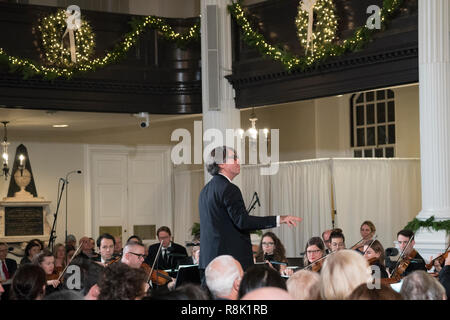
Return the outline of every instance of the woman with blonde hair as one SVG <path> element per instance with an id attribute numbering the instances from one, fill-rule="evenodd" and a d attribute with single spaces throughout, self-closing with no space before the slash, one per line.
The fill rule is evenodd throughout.
<path id="1" fill-rule="evenodd" d="M 320 276 L 317 272 L 313 272 L 308 270 L 301 270 L 292 274 L 286 283 L 287 289 L 292 298 L 296 300 L 320 300 Z"/>
<path id="2" fill-rule="evenodd" d="M 343 249 L 331 255 L 326 259 L 321 271 L 321 281 L 320 290 L 322 299 L 327 300 L 342 300 L 347 298 L 352 293 L 355 288 L 364 283 L 368 283 L 372 281 L 371 270 L 365 258 L 360 254 L 353 250 Z"/>
<path id="3" fill-rule="evenodd" d="M 65 246 L 61 243 L 57 243 L 59 244 L 56 244 L 53 251 L 54 261 L 54 273 L 60 275 L 60 274 L 64 269 L 66 265 L 66 251 Z"/>

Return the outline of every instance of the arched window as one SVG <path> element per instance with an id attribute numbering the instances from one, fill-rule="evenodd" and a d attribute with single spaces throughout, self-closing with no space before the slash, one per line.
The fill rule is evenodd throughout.
<path id="1" fill-rule="evenodd" d="M 388 158 L 395 157 L 395 99 L 394 92 L 388 88 L 384 90 L 379 90 L 359 93 L 352 95 L 350 104 L 351 134 L 351 145 L 354 157 L 384 157 Z"/>

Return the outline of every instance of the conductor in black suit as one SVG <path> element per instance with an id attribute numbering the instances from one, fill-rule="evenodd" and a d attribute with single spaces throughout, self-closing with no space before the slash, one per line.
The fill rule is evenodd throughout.
<path id="1" fill-rule="evenodd" d="M 240 189 L 231 182 L 240 172 L 240 163 L 236 153 L 231 147 L 216 147 L 209 156 L 206 162 L 207 170 L 213 177 L 202 190 L 199 197 L 200 229 L 200 239 L 201 247 L 199 269 L 203 271 L 213 259 L 220 255 L 231 255 L 240 262 L 244 270 L 253 264 L 253 257 L 250 232 L 254 230 L 272 228 L 284 223 L 294 227 L 302 218 L 290 216 L 271 216 L 261 217 L 248 215 Z"/>
<path id="2" fill-rule="evenodd" d="M 148 255 L 145 261 L 150 267 L 152 267 L 158 251 L 161 242 L 162 240 L 162 245 L 161 250 L 159 254 L 159 258 L 155 265 L 155 269 L 163 270 L 170 269 L 174 269 L 177 267 L 179 260 L 186 258 L 188 256 L 187 253 L 186 248 L 172 241 L 172 237 L 170 229 L 166 226 L 161 226 L 157 231 L 157 235 L 159 242 L 150 246 L 148 250 Z"/>

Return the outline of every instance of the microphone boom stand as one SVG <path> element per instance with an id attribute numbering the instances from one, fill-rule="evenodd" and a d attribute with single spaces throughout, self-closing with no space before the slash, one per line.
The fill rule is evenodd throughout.
<path id="1" fill-rule="evenodd" d="M 56 236 L 54 235 L 56 232 L 56 225 L 59 208 L 62 196 L 66 182 L 67 181 L 63 180 L 63 185 L 62 185 L 60 193 L 59 192 L 59 185 L 58 188 L 58 193 L 59 193 L 57 197 L 58 199 L 56 211 L 54 214 L 54 219 L 52 227 L 50 234 L 49 242 L 48 244 L 48 248 L 51 248 L 51 251 L 53 251 L 54 243 L 55 238 L 56 240 Z M 62 178 L 58 181 L 61 182 Z"/>

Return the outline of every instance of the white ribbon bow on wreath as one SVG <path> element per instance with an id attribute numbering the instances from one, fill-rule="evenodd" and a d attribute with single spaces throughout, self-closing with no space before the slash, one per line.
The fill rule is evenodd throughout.
<path id="1" fill-rule="evenodd" d="M 307 12 L 308 14 L 308 21 L 307 42 L 305 54 L 306 55 L 307 53 L 311 42 L 311 53 L 315 52 L 314 51 L 313 32 L 313 23 L 314 19 L 313 10 L 317 0 L 303 0 L 301 6 L 302 10 Z"/>
<path id="2" fill-rule="evenodd" d="M 66 17 L 67 17 L 66 21 L 67 27 L 62 37 L 61 42 L 61 50 L 63 47 L 63 42 L 65 35 L 69 34 L 70 51 L 71 55 L 71 60 L 74 64 L 77 61 L 76 56 L 76 49 L 75 42 L 74 31 L 79 29 L 81 26 L 81 22 L 80 17 L 81 15 L 79 7 L 75 6 L 69 6 L 66 11 Z M 72 10 L 74 12 L 72 15 Z"/>

